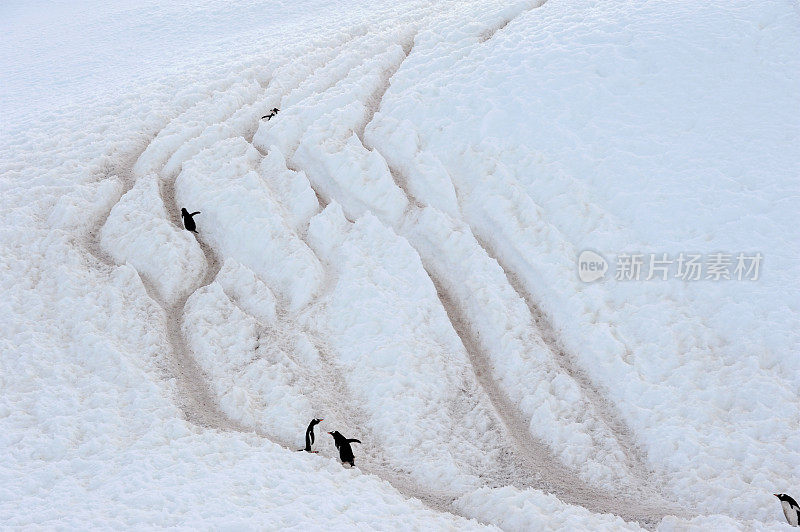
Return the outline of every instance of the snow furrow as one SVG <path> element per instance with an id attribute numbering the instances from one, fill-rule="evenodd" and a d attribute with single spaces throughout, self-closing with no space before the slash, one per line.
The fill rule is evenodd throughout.
<path id="1" fill-rule="evenodd" d="M 379 111 L 381 103 L 386 92 L 389 88 L 394 74 L 401 68 L 403 63 L 408 57 L 413 49 L 416 33 L 413 33 L 401 43 L 403 49 L 404 57 L 398 62 L 389 66 L 389 68 L 381 74 L 383 81 L 375 90 L 364 103 L 367 112 L 363 124 L 359 124 L 355 130 L 355 134 L 364 146 L 364 132 L 366 128 L 373 120 L 375 113 Z"/>
<path id="2" fill-rule="evenodd" d="M 473 232 L 475 239 L 491 259 L 495 260 L 503 272 L 509 284 L 526 304 L 544 342 L 548 347 L 553 358 L 564 372 L 580 385 L 582 392 L 594 409 L 594 413 L 608 428 L 614 436 L 627 457 L 630 470 L 635 474 L 643 487 L 651 486 L 654 473 L 647 465 L 646 456 L 636 442 L 630 429 L 619 415 L 611 402 L 599 388 L 594 384 L 589 376 L 563 347 L 557 336 L 557 332 L 552 326 L 549 320 L 524 289 L 514 273 L 508 269 L 499 256 Z"/>
<path id="3" fill-rule="evenodd" d="M 474 335 L 468 320 L 454 303 L 437 275 L 429 270 L 428 274 L 436 287 L 438 295 L 454 329 L 459 336 L 467 352 L 475 374 L 484 392 L 490 400 L 515 446 L 516 478 L 509 479 L 509 484 L 521 489 L 533 487 L 557 496 L 563 502 L 583 507 L 593 512 L 617 515 L 628 521 L 635 521 L 645 528 L 654 529 L 665 515 L 679 515 L 679 510 L 651 500 L 649 504 L 631 495 L 609 493 L 599 488 L 589 485 L 553 455 L 549 448 L 531 436 L 523 417 L 495 381 L 492 375 L 492 366 Z M 535 472 L 532 480 L 525 470 Z"/>
<path id="4" fill-rule="evenodd" d="M 489 28 L 478 35 L 478 42 L 482 44 L 492 39 L 497 32 L 502 30 L 517 17 L 523 15 L 527 12 L 538 8 L 545 4 L 548 0 L 533 0 L 535 1 L 524 2 L 519 6 L 514 6 L 508 9 L 513 12 L 505 18 L 498 24 Z"/>

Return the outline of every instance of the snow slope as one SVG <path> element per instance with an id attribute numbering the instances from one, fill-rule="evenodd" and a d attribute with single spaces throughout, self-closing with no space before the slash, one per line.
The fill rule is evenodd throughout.
<path id="1" fill-rule="evenodd" d="M 789 486 L 798 479 L 798 385 L 797 240 L 790 237 L 798 220 L 797 179 L 799 117 L 797 93 L 799 32 L 790 6 L 742 4 L 730 9 L 716 2 L 676 8 L 670 3 L 552 2 L 516 18 L 485 43 L 453 46 L 447 51 L 456 63 L 451 69 L 432 68 L 429 56 L 442 57 L 441 42 L 457 41 L 464 29 L 447 29 L 425 49 L 419 41 L 383 99 L 383 107 L 366 132 L 370 143 L 402 167 L 410 190 L 423 190 L 433 167 L 451 178 L 465 221 L 524 297 L 547 316 L 561 345 L 611 399 L 641 443 L 650 463 L 676 495 L 707 510 L 766 518 L 773 513 L 772 485 Z M 582 284 L 575 276 L 576 256 L 587 247 L 609 255 L 626 252 L 760 251 L 769 261 L 759 282 L 671 282 Z M 416 193 L 417 201 L 452 212 L 452 201 Z M 670 31 L 664 32 L 660 20 L 669 20 Z"/>
<path id="2" fill-rule="evenodd" d="M 329 529 L 576 529 L 743 530 L 783 528 L 783 518 L 771 492 L 790 491 L 800 477 L 797 240 L 791 237 L 799 215 L 797 177 L 799 31 L 794 7 L 786 4 L 552 1 L 472 2 L 292 2 L 272 4 L 207 0 L 191 8 L 142 1 L 134 5 L 3 3 L 2 108 L 0 362 L 0 523 L 21 527 L 207 527 Z M 760 251 L 766 259 L 760 280 L 749 282 L 579 282 L 575 257 L 586 247 L 610 256 L 624 252 Z M 355 438 L 356 469 L 342 468 L 328 430 Z M 310 418 L 321 417 L 314 455 L 296 452 Z M 179 212 L 197 210 L 198 236 L 182 230 Z M 274 119 L 260 120 L 272 106 L 282 110 Z"/>

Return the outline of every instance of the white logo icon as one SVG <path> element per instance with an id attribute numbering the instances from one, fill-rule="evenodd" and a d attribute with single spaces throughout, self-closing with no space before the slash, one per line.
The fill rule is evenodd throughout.
<path id="1" fill-rule="evenodd" d="M 603 278 L 608 269 L 608 264 L 604 257 L 593 251 L 589 250 L 585 250 L 580 253 L 578 260 L 578 274 L 581 281 L 589 283 Z"/>

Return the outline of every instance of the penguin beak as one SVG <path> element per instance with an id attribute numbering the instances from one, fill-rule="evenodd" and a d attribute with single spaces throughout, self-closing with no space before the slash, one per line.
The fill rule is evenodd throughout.
<path id="1" fill-rule="evenodd" d="M 774 496 L 779 498 L 779 495 L 777 494 L 773 494 Z"/>
<path id="2" fill-rule="evenodd" d="M 332 435 L 332 432 L 329 432 L 327 433 Z"/>

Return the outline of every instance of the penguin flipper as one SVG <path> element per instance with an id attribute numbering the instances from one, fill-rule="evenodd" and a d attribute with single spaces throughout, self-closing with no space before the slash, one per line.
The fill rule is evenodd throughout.
<path id="1" fill-rule="evenodd" d="M 353 443 L 353 442 L 361 444 L 362 442 L 360 440 L 356 439 L 348 439 L 347 442 L 349 443 Z"/>

